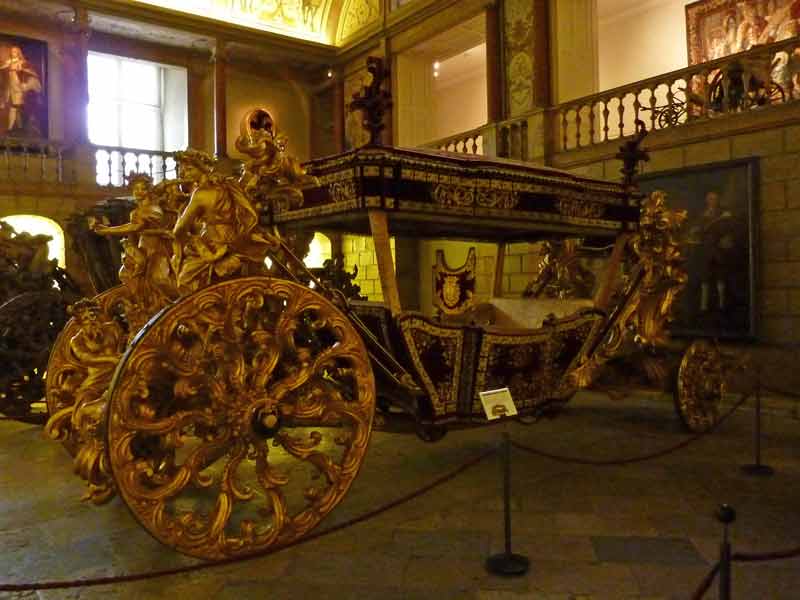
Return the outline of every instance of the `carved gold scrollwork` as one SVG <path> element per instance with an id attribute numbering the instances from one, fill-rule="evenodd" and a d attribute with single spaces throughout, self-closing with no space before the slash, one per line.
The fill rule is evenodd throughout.
<path id="1" fill-rule="evenodd" d="M 674 395 L 675 405 L 679 416 L 688 429 L 693 432 L 705 432 L 719 420 L 719 407 L 724 391 L 724 374 L 719 349 L 709 341 L 697 340 L 691 344 L 684 354 L 679 367 Z"/>
<path id="2" fill-rule="evenodd" d="M 665 345 L 668 338 L 667 325 L 672 317 L 671 312 L 675 299 L 686 283 L 687 278 L 677 234 L 686 219 L 686 212 L 668 209 L 665 192 L 655 191 L 641 205 L 639 231 L 630 239 L 629 246 L 636 258 L 629 281 L 622 292 L 620 303 L 610 317 L 611 321 L 604 334 L 591 355 L 571 373 L 570 377 L 577 387 L 585 387 L 589 385 L 602 365 L 619 353 L 625 342 L 631 339 L 640 347 L 653 348 Z"/>
<path id="3" fill-rule="evenodd" d="M 577 297 L 587 298 L 591 295 L 595 281 L 595 277 L 593 273 L 582 265 L 578 253 L 580 246 L 581 240 L 572 238 L 561 241 L 548 241 L 542 242 L 541 257 L 536 278 L 528 284 L 523 292 L 523 297 L 530 297 L 537 298 L 542 297 L 563 299 Z"/>
<path id="4" fill-rule="evenodd" d="M 516 207 L 518 203 L 518 194 L 512 190 L 498 189 L 482 189 L 478 188 L 475 197 L 477 206 L 487 208 L 512 209 Z"/>
<path id="5" fill-rule="evenodd" d="M 516 207 L 519 201 L 517 193 L 507 189 L 485 188 L 475 188 L 471 186 L 439 183 L 433 190 L 433 198 L 436 203 L 443 206 L 464 207 L 472 207 L 476 206 L 484 208 L 511 209 Z"/>
<path id="6" fill-rule="evenodd" d="M 470 207 L 474 205 L 475 201 L 475 190 L 471 187 L 456 185 L 438 184 L 433 191 L 433 197 L 435 202 L 443 206 L 466 207 Z"/>
<path id="7" fill-rule="evenodd" d="M 357 186 L 355 180 L 352 179 L 331 183 L 328 187 L 329 194 L 333 202 L 346 202 L 355 200 L 357 197 Z"/>
<path id="8" fill-rule="evenodd" d="M 343 497 L 361 465 L 370 436 L 375 400 L 374 382 L 366 347 L 346 316 L 325 298 L 300 284 L 276 279 L 250 276 L 212 285 L 171 306 L 149 323 L 125 353 L 111 385 L 107 435 L 110 465 L 119 492 L 142 525 L 164 543 L 193 556 L 212 559 L 241 555 L 294 541 L 312 529 Z"/>
<path id="9" fill-rule="evenodd" d="M 585 218 L 599 218 L 605 213 L 605 206 L 601 203 L 589 201 L 562 198 L 558 200 L 557 205 L 560 214 L 570 217 Z"/>

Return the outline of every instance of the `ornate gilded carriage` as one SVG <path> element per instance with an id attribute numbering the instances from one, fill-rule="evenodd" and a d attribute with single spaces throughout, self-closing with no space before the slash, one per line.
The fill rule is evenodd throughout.
<path id="1" fill-rule="evenodd" d="M 479 390 L 509 386 L 522 414 L 532 414 L 565 401 L 578 389 L 589 385 L 605 362 L 628 343 L 651 349 L 662 344 L 671 301 L 684 283 L 675 231 L 684 217 L 669 210 L 658 193 L 642 201 L 629 187 L 520 163 L 374 146 L 306 164 L 306 172 L 284 154 L 285 144 L 265 110 L 247 115 L 237 147 L 249 157 L 238 180 L 218 174 L 213 157 L 192 150 L 177 154 L 180 179 L 154 186 L 144 177 L 132 182 L 136 204 L 126 225 L 94 227 L 100 235 L 125 236 L 120 285 L 72 306 L 72 316 L 52 350 L 47 376 L 48 432 L 73 454 L 75 470 L 88 482 L 87 498 L 99 505 L 118 493 L 142 525 L 163 543 L 194 556 L 216 560 L 288 543 L 306 534 L 341 500 L 356 475 L 368 446 L 376 405 L 392 418 L 398 412 L 409 415 L 423 439 L 436 440 L 449 427 L 485 423 L 477 398 Z M 593 300 L 569 300 L 494 298 L 492 306 L 512 316 L 506 326 L 478 309 L 437 317 L 402 309 L 389 238 L 403 235 L 481 240 L 495 243 L 501 272 L 505 245 L 516 240 L 549 240 L 555 249 L 564 238 L 581 238 L 586 245 L 613 246 L 606 278 Z M 351 278 L 318 277 L 301 262 L 309 232 L 317 230 L 369 234 L 373 238 L 384 303 L 353 301 L 331 283 Z M 447 293 L 451 309 L 470 295 Z M 618 277 L 627 256 L 629 267 L 625 280 Z"/>

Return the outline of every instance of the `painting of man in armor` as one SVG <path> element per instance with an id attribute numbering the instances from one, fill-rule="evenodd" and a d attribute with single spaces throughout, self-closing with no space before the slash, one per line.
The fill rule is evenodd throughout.
<path id="1" fill-rule="evenodd" d="M 20 37 L 0 35 L 0 136 L 33 138 L 46 137 L 48 133 L 46 83 L 46 70 L 47 46 L 45 42 Z"/>
<path id="2" fill-rule="evenodd" d="M 734 338 L 752 338 L 756 333 L 754 295 L 755 267 L 753 253 L 756 172 L 753 161 L 748 159 L 644 176 L 640 180 L 642 191 L 662 190 L 668 192 L 671 208 L 687 210 L 688 218 L 681 234 L 688 282 L 675 304 L 675 320 L 672 325 L 672 334 Z"/>

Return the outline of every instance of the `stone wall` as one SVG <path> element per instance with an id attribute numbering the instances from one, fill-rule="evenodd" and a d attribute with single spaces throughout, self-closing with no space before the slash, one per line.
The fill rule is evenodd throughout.
<path id="1" fill-rule="evenodd" d="M 653 147 L 650 162 L 643 165 L 645 174 L 757 156 L 759 167 L 759 179 L 756 198 L 758 223 L 757 270 L 757 288 L 758 338 L 762 341 L 780 343 L 800 343 L 800 126 L 776 123 L 758 130 L 738 132 L 729 127 L 713 138 L 691 143 L 681 143 L 681 138 L 688 139 L 689 127 L 667 132 L 655 132 L 644 145 Z M 614 159 L 606 158 L 567 168 L 585 175 L 618 181 L 620 163 Z"/>
<path id="2" fill-rule="evenodd" d="M 345 235 L 342 238 L 342 251 L 344 255 L 345 267 L 346 271 L 353 272 L 354 265 L 358 267 L 358 274 L 354 281 L 361 289 L 361 295 L 366 296 L 368 300 L 378 302 L 384 301 L 373 240 L 371 236 Z M 390 242 L 393 259 L 395 258 L 395 240 L 391 237 Z"/>

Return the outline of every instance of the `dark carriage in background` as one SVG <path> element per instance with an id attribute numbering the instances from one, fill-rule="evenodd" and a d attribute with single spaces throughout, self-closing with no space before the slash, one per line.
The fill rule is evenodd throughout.
<path id="1" fill-rule="evenodd" d="M 41 404 L 45 387 L 44 376 L 50 350 L 58 334 L 68 319 L 67 306 L 81 296 L 78 287 L 56 261 L 48 258 L 48 236 L 15 231 L 8 223 L 0 222 L 0 360 L 3 366 L 0 372 L 0 412 L 11 418 L 40 421 L 46 417 Z"/>

